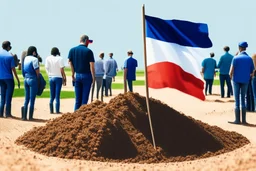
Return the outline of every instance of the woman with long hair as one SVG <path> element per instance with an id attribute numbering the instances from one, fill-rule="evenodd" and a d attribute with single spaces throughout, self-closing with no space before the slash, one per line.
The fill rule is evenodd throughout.
<path id="1" fill-rule="evenodd" d="M 57 47 L 53 47 L 51 51 L 51 56 L 47 57 L 46 59 L 45 66 L 47 74 L 48 74 L 50 87 L 50 101 L 49 105 L 50 113 L 53 114 L 54 112 L 53 103 L 55 99 L 56 101 L 55 107 L 57 115 L 59 112 L 60 114 L 60 96 L 62 85 L 62 83 L 65 87 L 66 83 L 66 75 L 64 69 L 64 62 L 62 57 L 60 57 L 60 53 L 58 48 Z"/>
<path id="2" fill-rule="evenodd" d="M 22 73 L 24 78 L 25 98 L 24 106 L 22 108 L 22 120 L 27 120 L 28 105 L 30 102 L 29 113 L 29 120 L 33 120 L 34 108 L 35 101 L 39 85 L 39 77 L 40 73 L 39 66 L 39 62 L 37 57 L 38 55 L 36 47 L 32 46 L 30 46 L 27 51 L 27 56 L 24 58 L 22 66 Z"/>

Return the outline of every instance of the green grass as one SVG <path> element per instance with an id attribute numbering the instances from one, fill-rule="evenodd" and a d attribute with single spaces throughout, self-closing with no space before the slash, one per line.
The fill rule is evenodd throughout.
<path id="1" fill-rule="evenodd" d="M 75 97 L 75 93 L 72 91 L 61 91 L 61 93 L 60 98 L 62 99 L 73 98 Z M 24 92 L 25 94 L 24 88 L 18 89 L 16 88 L 14 91 L 13 97 L 23 97 L 25 96 Z M 50 96 L 50 92 L 49 90 L 45 90 L 41 96 L 37 96 L 37 98 L 49 98 Z"/>
<path id="2" fill-rule="evenodd" d="M 16 84 L 13 97 L 24 97 L 24 80 L 22 75 L 21 70 L 17 70 L 17 73 L 20 80 L 20 89 L 17 88 L 17 83 L 14 84 Z M 40 66 L 40 71 L 41 73 L 44 77 L 47 83 L 46 86 L 46 88 L 41 96 L 36 96 L 39 98 L 48 98 L 50 97 L 49 84 L 49 80 L 45 69 L 43 65 Z M 61 97 L 62 99 L 69 98 L 74 98 L 75 96 L 75 95 L 74 91 L 68 91 L 62 90 L 61 93 Z M 112 89 L 123 89 L 124 87 L 123 83 L 117 83 L 113 82 L 112 85 Z M 137 80 L 133 82 L 134 87 L 135 86 L 143 86 L 145 85 L 145 81 L 143 80 Z M 137 71 L 136 72 L 136 76 L 139 77 L 144 77 L 144 72 L 143 70 L 139 70 Z M 71 76 L 71 70 L 69 67 L 65 67 L 65 72 L 67 76 Z M 123 78 L 123 70 L 119 70 L 121 71 L 118 71 L 116 78 Z M 220 85 L 220 81 L 215 79 L 213 84 L 216 85 Z M 218 77 L 218 73 L 216 73 L 217 75 Z M 16 79 L 15 80 L 16 82 Z"/>

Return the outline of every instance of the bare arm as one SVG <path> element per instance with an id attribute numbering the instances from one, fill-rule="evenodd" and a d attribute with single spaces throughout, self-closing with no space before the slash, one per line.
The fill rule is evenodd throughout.
<path id="1" fill-rule="evenodd" d="M 231 65 L 230 74 L 230 78 L 232 79 L 234 71 L 234 69 L 233 65 Z"/>
<path id="2" fill-rule="evenodd" d="M 93 82 L 92 83 L 96 82 L 95 81 L 95 71 L 94 62 L 90 62 L 90 68 L 92 76 Z"/>
<path id="3" fill-rule="evenodd" d="M 62 76 L 63 80 L 63 84 L 65 87 L 66 83 L 66 75 L 64 70 L 64 66 L 63 68 L 60 68 L 60 69 Z"/>
<path id="4" fill-rule="evenodd" d="M 69 60 L 70 67 L 71 69 L 72 77 L 72 81 L 76 81 L 75 80 L 74 74 L 75 74 L 73 65 L 71 61 Z"/>
<path id="5" fill-rule="evenodd" d="M 18 83 L 18 87 L 20 88 L 20 81 L 17 75 L 16 69 L 14 68 L 12 68 L 12 71 Z"/>

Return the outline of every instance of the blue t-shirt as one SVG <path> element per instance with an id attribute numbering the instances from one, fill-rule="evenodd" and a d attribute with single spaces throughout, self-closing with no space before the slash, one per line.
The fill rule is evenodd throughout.
<path id="1" fill-rule="evenodd" d="M 207 58 L 205 59 L 204 59 L 202 63 L 202 67 L 204 68 L 204 79 L 214 79 L 214 75 L 216 66 L 216 61 L 212 58 Z"/>
<path id="2" fill-rule="evenodd" d="M 13 79 L 12 68 L 15 68 L 15 65 L 14 58 L 9 52 L 5 50 L 1 50 L 0 53 L 0 79 Z"/>
<path id="3" fill-rule="evenodd" d="M 126 75 L 127 80 L 136 80 L 136 67 L 138 66 L 137 62 L 136 58 L 135 60 L 132 56 L 130 57 L 129 57 L 125 60 L 124 65 L 124 69 L 127 69 L 127 77 Z"/>
<path id="4" fill-rule="evenodd" d="M 237 83 L 249 83 L 250 78 L 250 74 L 253 72 L 254 68 L 254 66 L 252 58 L 249 56 L 248 56 L 246 52 L 241 52 L 241 53 L 233 58 L 232 64 L 234 68 L 233 77 L 233 81 Z"/>
<path id="5" fill-rule="evenodd" d="M 23 67 L 23 76 L 27 78 L 36 77 L 37 77 L 36 70 L 40 69 L 39 68 L 39 63 L 38 58 L 37 58 L 33 56 L 26 56 L 24 60 Z"/>
<path id="6" fill-rule="evenodd" d="M 221 56 L 220 60 L 218 64 L 218 66 L 220 74 L 225 75 L 229 74 L 231 64 L 233 59 L 233 55 L 232 55 L 227 52 L 222 56 Z"/>
<path id="7" fill-rule="evenodd" d="M 79 45 L 75 47 L 71 49 L 70 49 L 69 53 L 68 58 L 72 63 L 74 68 L 75 73 L 86 74 L 91 73 L 90 66 L 90 62 L 95 62 L 93 52 L 88 48 L 84 45 Z"/>

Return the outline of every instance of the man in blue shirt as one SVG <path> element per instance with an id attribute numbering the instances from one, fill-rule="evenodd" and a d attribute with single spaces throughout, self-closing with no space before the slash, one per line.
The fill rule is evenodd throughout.
<path id="1" fill-rule="evenodd" d="M 125 86 L 124 84 L 125 92 L 127 92 L 126 87 L 126 79 L 128 84 L 128 85 L 130 93 L 131 92 L 133 92 L 133 81 L 137 80 L 136 79 L 136 67 L 138 66 L 137 61 L 137 60 L 133 58 L 133 53 L 131 50 L 127 52 L 128 57 L 125 61 L 124 64 L 124 78 Z"/>
<path id="2" fill-rule="evenodd" d="M 233 59 L 233 54 L 232 56 L 229 52 L 230 48 L 227 46 L 224 47 L 225 54 L 221 56 L 220 60 L 218 64 L 219 71 L 220 73 L 219 77 L 220 81 L 221 94 L 221 98 L 224 98 L 225 92 L 224 87 L 226 81 L 227 87 L 227 95 L 228 99 L 233 93 L 232 90 L 231 80 L 229 74 L 231 63 Z"/>
<path id="3" fill-rule="evenodd" d="M 101 88 L 104 88 L 102 87 L 104 72 L 105 72 L 104 67 L 104 62 L 103 60 L 104 56 L 104 52 L 101 52 L 99 55 L 100 60 L 99 58 L 95 63 L 95 72 L 96 86 L 97 88 L 96 93 L 96 97 L 98 100 L 99 96 L 99 92 Z M 101 92 L 101 101 L 103 101 L 103 89 Z"/>
<path id="4" fill-rule="evenodd" d="M 10 52 L 8 52 L 12 49 L 11 44 L 9 41 L 5 41 L 2 44 L 2 48 L 4 49 L 0 51 L 0 86 L 1 94 L 0 113 L 0 117 L 3 117 L 4 112 L 4 108 L 6 108 L 5 116 L 7 117 L 11 117 L 11 106 L 12 98 L 14 90 L 14 82 L 13 75 L 14 73 L 16 80 L 17 78 L 18 86 L 20 85 L 20 82 L 16 72 L 14 58 Z"/>
<path id="5" fill-rule="evenodd" d="M 90 90 L 92 85 L 95 81 L 95 74 L 94 61 L 95 63 L 93 52 L 88 48 L 88 44 L 90 43 L 89 37 L 86 35 L 82 35 L 80 38 L 80 45 L 77 46 L 71 49 L 70 49 L 68 57 L 71 69 L 72 75 L 72 81 L 74 82 L 76 99 L 74 110 L 76 110 L 80 108 L 80 106 L 88 103 L 89 93 L 90 95 Z"/>
<path id="6" fill-rule="evenodd" d="M 230 72 L 230 76 L 233 80 L 234 91 L 235 101 L 235 120 L 234 122 L 230 122 L 228 123 L 240 124 L 240 99 L 241 97 L 242 115 L 242 122 L 243 124 L 247 124 L 246 119 L 246 111 L 245 98 L 245 94 L 246 94 L 249 82 L 254 70 L 254 66 L 252 58 L 245 52 L 248 46 L 247 42 L 240 42 L 239 45 L 239 54 L 233 58 L 232 64 Z"/>
<path id="7" fill-rule="evenodd" d="M 116 62 L 113 58 L 113 53 L 110 53 L 109 56 L 110 57 L 105 63 L 105 70 L 106 80 L 106 84 L 105 95 L 108 96 L 108 90 L 110 90 L 110 96 L 112 96 L 112 88 L 111 90 L 112 83 L 112 79 L 116 76 L 117 72 L 117 67 L 118 67 Z"/>
<path id="8" fill-rule="evenodd" d="M 207 95 L 207 91 L 209 86 L 209 91 L 208 91 L 211 96 L 212 92 L 212 87 L 214 79 L 215 73 L 215 68 L 217 67 L 216 65 L 216 61 L 212 58 L 214 57 L 214 53 L 210 53 L 210 57 L 203 60 L 202 65 L 202 72 L 204 76 L 204 79 L 206 83 L 205 90 L 205 95 Z"/>

